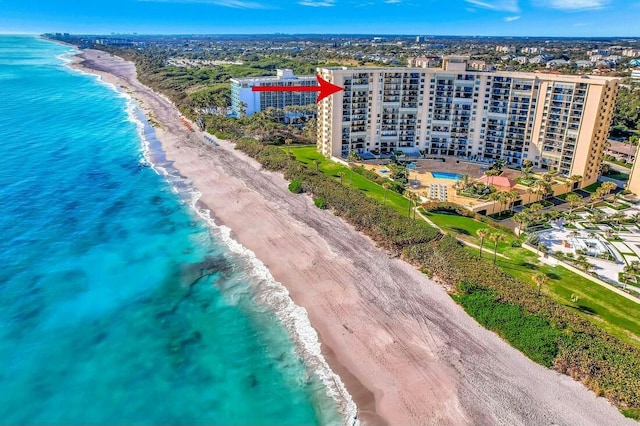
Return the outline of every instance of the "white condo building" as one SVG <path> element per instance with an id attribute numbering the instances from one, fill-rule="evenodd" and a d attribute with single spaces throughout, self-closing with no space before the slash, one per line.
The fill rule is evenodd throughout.
<path id="1" fill-rule="evenodd" d="M 291 69 L 278 69 L 276 76 L 248 78 L 231 78 L 231 101 L 233 114 L 237 116 L 242 112 L 249 116 L 255 113 L 270 107 L 281 109 L 288 106 L 302 106 L 316 103 L 317 92 L 256 92 L 252 91 L 252 87 L 257 86 L 277 86 L 281 87 L 292 86 L 317 86 L 317 80 L 315 76 L 295 76 Z"/>
<path id="2" fill-rule="evenodd" d="M 320 102 L 318 120 L 318 150 L 326 156 L 344 158 L 351 152 L 388 155 L 398 150 L 410 155 L 423 154 L 428 157 L 452 156 L 468 160 L 487 161 L 502 159 L 512 166 L 520 166 L 525 159 L 531 160 L 537 168 L 558 171 L 560 175 L 583 175 L 582 187 L 597 180 L 613 112 L 618 80 L 606 77 L 586 77 L 538 73 L 500 72 L 485 72 L 468 69 L 468 57 L 444 57 L 442 69 L 428 68 L 322 68 L 318 70 L 324 79 L 345 89 Z"/>

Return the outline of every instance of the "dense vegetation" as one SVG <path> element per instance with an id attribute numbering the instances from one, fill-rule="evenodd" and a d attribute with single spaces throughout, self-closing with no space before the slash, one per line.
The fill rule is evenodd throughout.
<path id="1" fill-rule="evenodd" d="M 500 335 L 532 359 L 583 382 L 589 388 L 621 407 L 627 415 L 635 415 L 640 406 L 640 351 L 604 332 L 564 306 L 548 298 L 539 296 L 533 287 L 517 280 L 464 248 L 451 236 L 441 236 L 436 230 L 427 228 L 386 206 L 306 165 L 296 161 L 284 150 L 246 138 L 237 139 L 237 148 L 257 159 L 268 169 L 282 171 L 288 180 L 300 180 L 305 191 L 322 200 L 324 206 L 348 221 L 383 247 L 435 277 L 447 287 L 453 290 L 459 303 L 480 322 Z"/>
<path id="2" fill-rule="evenodd" d="M 621 86 L 617 96 L 611 133 L 611 137 L 628 137 L 630 142 L 636 145 L 638 144 L 640 128 L 640 86 L 636 85 Z"/>

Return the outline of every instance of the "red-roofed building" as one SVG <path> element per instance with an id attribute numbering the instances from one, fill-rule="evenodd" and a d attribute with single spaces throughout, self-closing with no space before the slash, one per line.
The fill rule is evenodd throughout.
<path id="1" fill-rule="evenodd" d="M 487 185 L 492 185 L 497 187 L 511 189 L 516 185 L 516 182 L 506 177 L 502 176 L 487 176 L 485 175 L 478 180 Z"/>

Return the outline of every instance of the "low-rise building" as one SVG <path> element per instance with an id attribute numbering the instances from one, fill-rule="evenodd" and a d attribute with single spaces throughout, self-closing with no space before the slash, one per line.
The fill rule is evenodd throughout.
<path id="1" fill-rule="evenodd" d="M 251 89 L 256 86 L 275 86 L 279 87 L 296 86 L 317 86 L 317 80 L 315 76 L 295 76 L 291 69 L 279 69 L 276 76 L 248 78 L 231 78 L 231 97 L 232 113 L 237 116 L 245 115 L 249 116 L 264 109 L 271 108 L 282 109 L 288 106 L 302 106 L 314 104 L 317 98 L 317 92 L 255 92 Z"/>

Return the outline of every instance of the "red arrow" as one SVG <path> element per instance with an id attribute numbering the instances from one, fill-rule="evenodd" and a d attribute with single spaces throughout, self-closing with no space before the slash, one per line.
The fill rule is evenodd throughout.
<path id="1" fill-rule="evenodd" d="M 328 82 L 319 75 L 315 75 L 319 84 L 318 86 L 256 86 L 252 87 L 252 92 L 319 92 L 317 99 L 317 103 L 326 97 L 345 89 L 343 88 Z"/>

